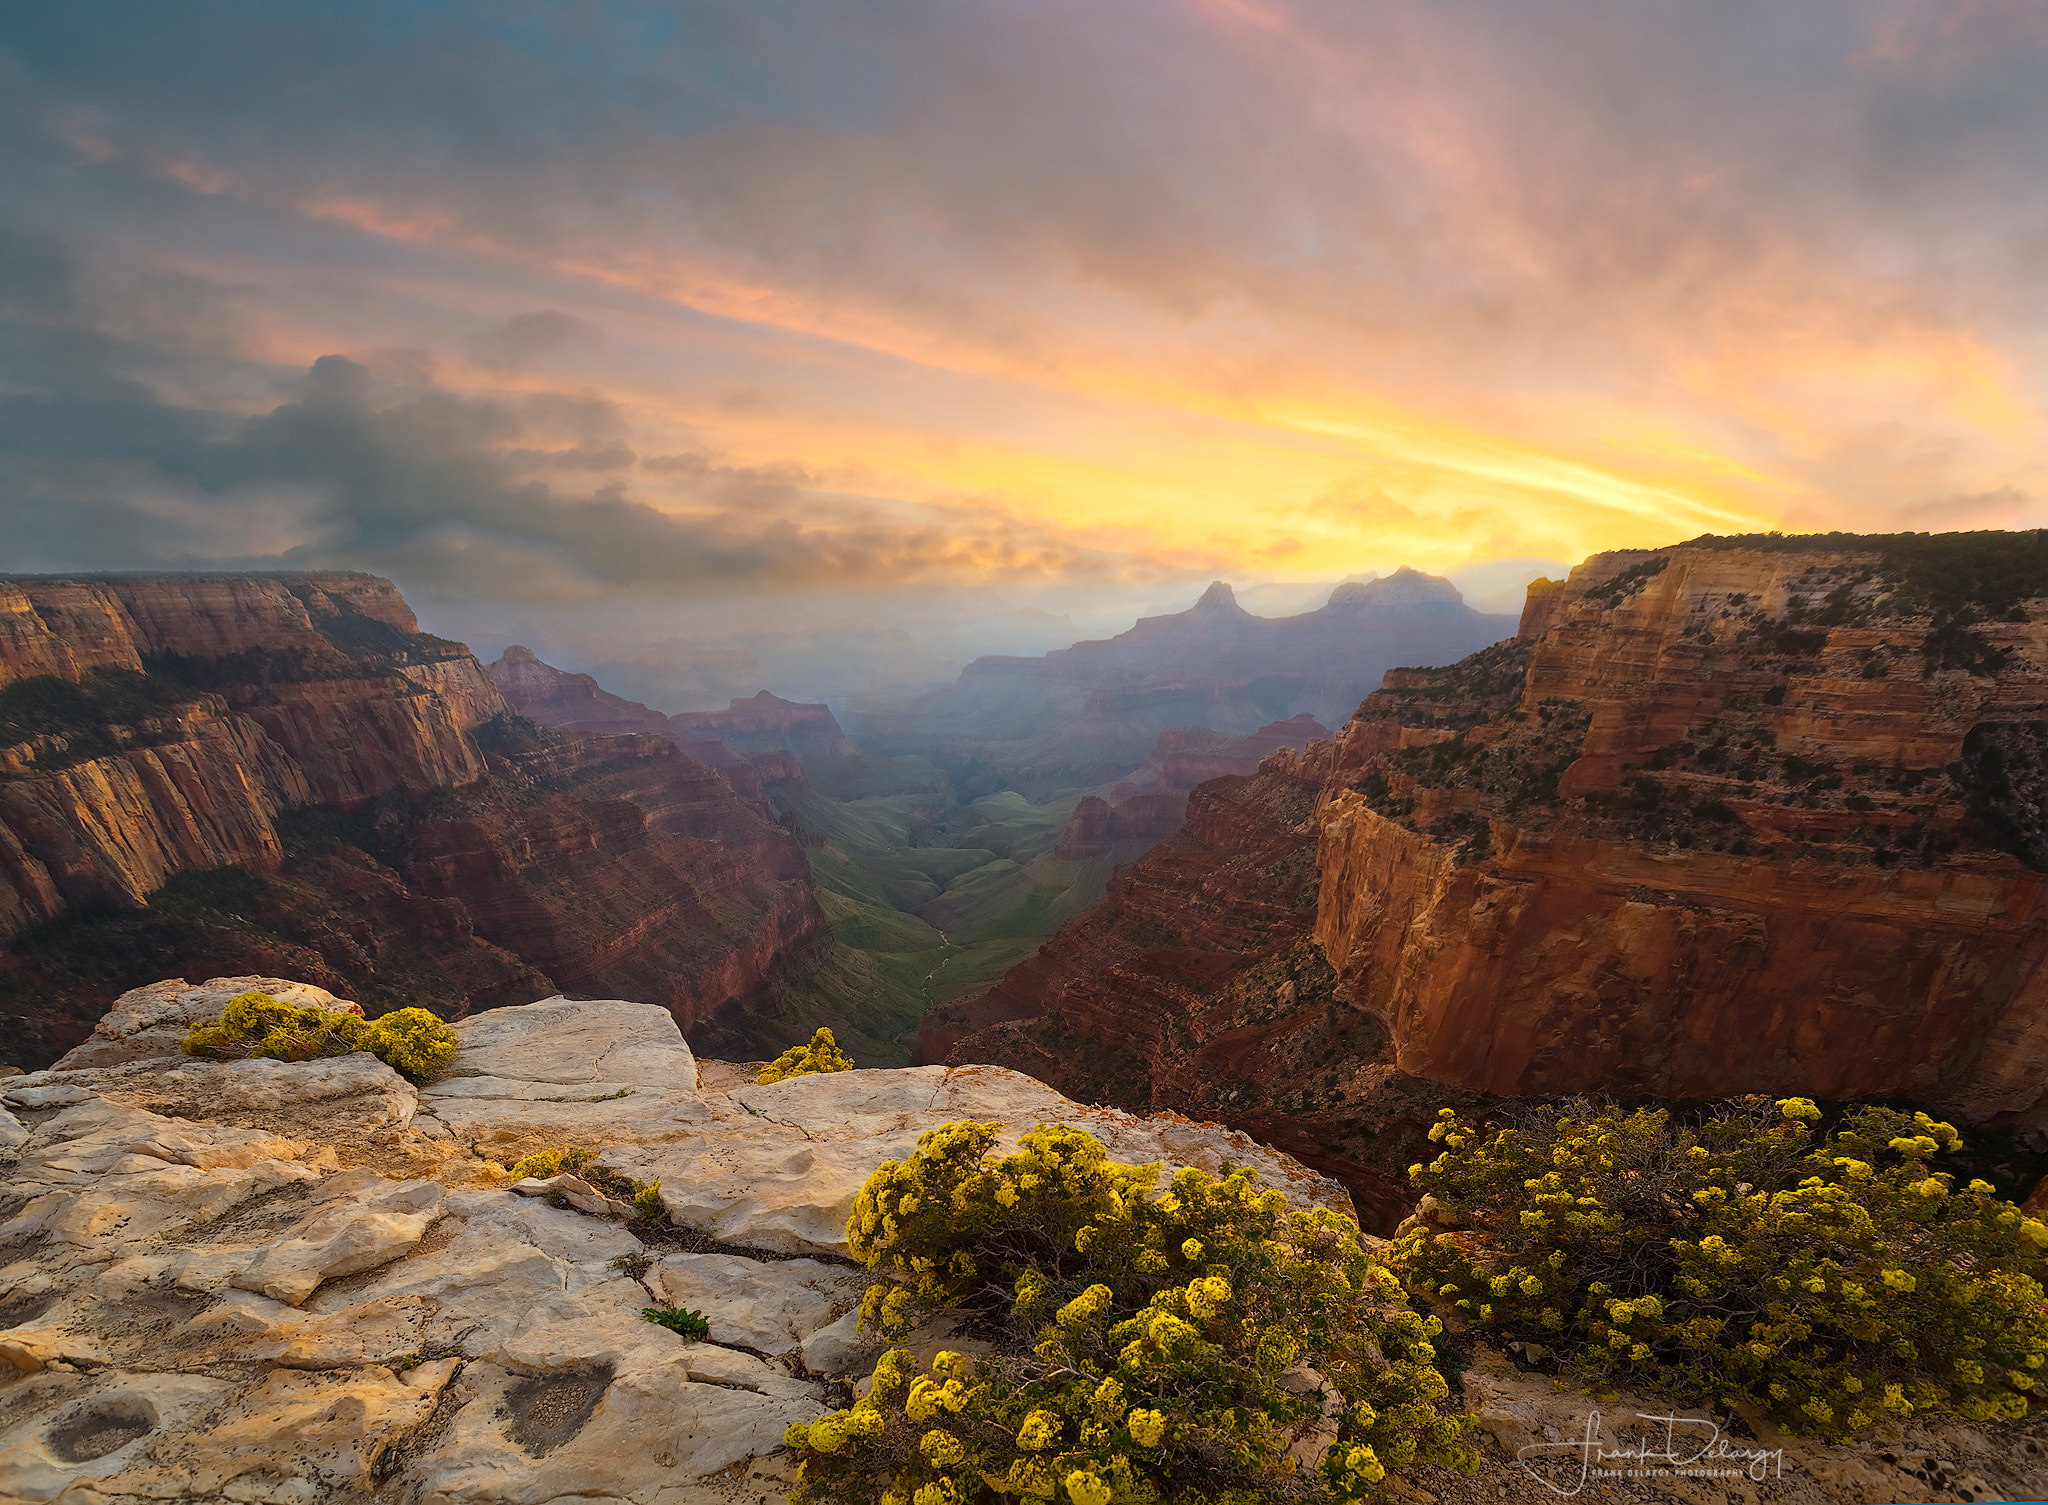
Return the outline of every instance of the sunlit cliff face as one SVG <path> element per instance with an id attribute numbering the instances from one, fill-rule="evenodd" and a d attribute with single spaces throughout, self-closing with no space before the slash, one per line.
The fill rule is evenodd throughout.
<path id="1" fill-rule="evenodd" d="M 2037 277 L 2048 248 L 2048 20 L 2032 0 L 1814 0 L 1807 4 L 1361 0 L 1073 0 L 892 0 L 853 8 L 734 3 L 506 8 L 390 0 L 333 11 L 55 6 L 0 22 L 0 500 L 11 568 L 274 562 L 383 568 L 425 602 L 517 598 L 555 611 L 619 593 L 807 600 L 993 587 L 1013 600 L 1148 599 L 1214 575 L 1299 580 L 1514 555 L 1554 558 L 1758 527 L 1937 528 L 2041 523 L 2048 332 Z"/>

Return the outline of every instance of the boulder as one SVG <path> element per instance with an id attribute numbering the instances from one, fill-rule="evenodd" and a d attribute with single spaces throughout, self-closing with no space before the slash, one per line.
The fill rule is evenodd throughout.
<path id="1" fill-rule="evenodd" d="M 699 1096 L 697 1062 L 667 1009 L 620 1001 L 577 1001 L 555 998 L 522 1007 L 492 1010 L 453 1025 L 460 1046 L 452 1066 L 423 1091 L 423 1107 L 453 1134 L 471 1140 L 486 1135 L 508 1161 L 533 1148 L 572 1143 L 594 1148 L 628 1139 L 645 1141 L 668 1137 L 715 1117 Z"/>
<path id="2" fill-rule="evenodd" d="M 742 1085 L 728 1094 L 745 1118 L 713 1117 L 693 1134 L 610 1149 L 601 1162 L 643 1181 L 661 1181 L 663 1200 L 674 1220 L 709 1229 L 724 1241 L 781 1252 L 850 1255 L 844 1228 L 856 1193 L 882 1159 L 907 1159 L 923 1133 L 955 1119 L 1000 1122 L 998 1153 L 1009 1152 L 1024 1133 L 1041 1123 L 1067 1123 L 1094 1134 L 1117 1160 L 1162 1164 L 1161 1186 L 1179 1166 L 1192 1165 L 1220 1176 L 1228 1164 L 1250 1168 L 1260 1186 L 1280 1189 L 1298 1204 L 1324 1205 L 1351 1216 L 1350 1198 L 1339 1185 L 1239 1133 L 1175 1118 L 1148 1119 L 1074 1102 L 1016 1071 L 990 1066 L 926 1067 L 804 1075 L 766 1086 Z"/>
<path id="3" fill-rule="evenodd" d="M 349 1098 L 354 1121 L 365 1127 L 403 1127 L 410 1123 L 419 1106 L 419 1093 L 410 1082 L 373 1054 L 361 1052 L 298 1063 L 262 1058 L 221 1062 L 194 1060 L 158 1078 L 164 1096 L 191 1099 L 184 1106 L 197 1110 L 204 1103 L 215 1114 L 281 1114 Z"/>

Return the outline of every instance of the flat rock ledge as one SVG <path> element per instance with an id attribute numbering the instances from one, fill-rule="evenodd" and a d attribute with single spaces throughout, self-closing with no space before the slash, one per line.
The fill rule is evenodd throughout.
<path id="1" fill-rule="evenodd" d="M 194 1061 L 175 1052 L 186 1026 L 250 987 L 344 1011 L 354 1005 L 282 978 L 163 982 L 123 995 L 91 1039 L 52 1069 L 0 1081 L 0 1501 L 108 1505 L 220 1500 L 288 1505 L 709 1505 L 779 1501 L 792 1483 L 781 1433 L 845 1400 L 877 1352 L 853 1329 L 864 1274 L 848 1262 L 844 1228 L 854 1194 L 881 1160 L 906 1157 L 923 1131 L 959 1117 L 1000 1122 L 1007 1142 L 1039 1123 L 1067 1122 L 1099 1136 L 1117 1159 L 1223 1171 L 1241 1165 L 1294 1201 L 1352 1212 L 1344 1189 L 1279 1152 L 1219 1126 L 1086 1107 L 1001 1067 L 864 1070 L 754 1086 L 750 1068 L 695 1060 L 666 1010 L 627 1002 L 554 999 L 457 1023 L 461 1052 L 439 1080 L 420 1090 L 366 1054 L 307 1063 Z M 1772 1479 L 1642 1480 L 1596 1499 L 1855 1501 L 2024 1498 L 2019 1481 L 2048 1479 L 2041 1440 L 1925 1430 L 1891 1461 L 1794 1443 Z M 1432 1474 L 1390 1484 L 1396 1499 L 1551 1500 L 1558 1491 L 1518 1464 L 1515 1449 L 1572 1435 L 1588 1405 L 1481 1348 L 1464 1382 L 1490 1461 L 1473 1481 Z M 660 1187 L 673 1223 L 699 1231 L 693 1249 L 627 1220 L 583 1183 L 515 1186 L 507 1167 L 525 1153 L 567 1143 L 597 1152 L 599 1164 Z M 691 1342 L 640 1317 L 646 1306 L 695 1308 L 710 1322 L 709 1342 Z"/>

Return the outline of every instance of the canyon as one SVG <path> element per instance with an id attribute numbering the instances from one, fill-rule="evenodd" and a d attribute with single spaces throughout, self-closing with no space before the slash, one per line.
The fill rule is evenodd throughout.
<path id="1" fill-rule="evenodd" d="M 633 991 L 690 1023 L 800 961 L 825 928 L 803 849 L 772 817 L 754 764 L 730 757 L 737 784 L 664 737 L 630 729 L 591 733 L 543 729 L 515 713 L 465 646 L 426 634 L 390 581 L 355 573 L 0 579 L 0 1050 L 16 1065 L 40 1065 L 82 1038 L 111 999 L 140 980 L 182 969 L 295 970 L 324 985 L 345 986 L 378 1010 L 420 1002 L 452 1013 L 527 1001 L 557 989 Z"/>
<path id="2" fill-rule="evenodd" d="M 524 647 L 512 647 L 486 671 L 511 706 L 542 725 L 578 732 L 647 731 L 667 737 L 741 789 L 759 791 L 803 845 L 819 881 L 832 936 L 813 952 L 809 966 L 777 972 L 766 990 L 742 996 L 692 1027 L 692 1044 L 730 1054 L 773 1053 L 825 1024 L 864 1062 L 889 1066 L 907 1061 L 925 1011 L 986 986 L 1033 951 L 1061 920 L 1096 898 L 1118 864 L 1137 858 L 1181 826 L 1189 789 L 1224 772 L 1251 772 L 1268 752 L 1330 735 L 1305 712 L 1237 738 L 1194 726 L 1160 732 L 1146 760 L 1099 794 L 1064 789 L 1032 801 L 1005 789 L 962 802 L 944 771 L 917 754 L 877 757 L 848 740 L 828 705 L 791 703 L 764 691 L 717 712 L 667 715 L 606 692 L 593 677 L 550 666 Z"/>
<path id="3" fill-rule="evenodd" d="M 1092 1100 L 1177 1110 L 1238 1124 L 1346 1181 L 1371 1226 L 1395 1216 L 1436 1107 L 1593 1092 L 1687 1100 L 1756 1093 L 1905 1098 L 1984 1130 L 2011 1148 L 2005 1183 L 2023 1195 L 2048 1144 L 2048 976 L 2043 973 L 2042 744 L 2048 709 L 2048 554 L 2039 535 L 1908 535 L 1898 538 L 1736 539 L 1598 556 L 1532 591 L 1518 637 L 1444 668 L 1391 673 L 1335 738 L 1193 791 L 1184 830 L 1112 880 L 1107 893 L 992 990 L 928 1016 L 918 1059 L 1007 1063 Z"/>

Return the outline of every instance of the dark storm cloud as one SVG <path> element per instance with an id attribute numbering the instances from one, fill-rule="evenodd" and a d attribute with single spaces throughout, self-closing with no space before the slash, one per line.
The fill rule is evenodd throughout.
<path id="1" fill-rule="evenodd" d="M 0 397 L 0 504 L 6 568 L 359 566 L 397 571 L 428 589 L 493 590 L 535 598 L 578 597 L 614 588 L 653 593 L 866 586 L 987 572 L 1054 574 L 1096 564 L 1051 536 L 989 513 L 962 529 L 958 519 L 888 520 L 871 503 L 821 492 L 800 468 L 731 466 L 712 456 L 672 457 L 659 468 L 695 482 L 696 510 L 678 515 L 635 501 L 617 481 L 582 496 L 529 477 L 532 469 L 626 471 L 635 457 L 621 444 L 540 451 L 520 444 L 532 414 L 598 416 L 587 400 L 496 402 L 417 385 L 385 391 L 365 366 L 339 355 L 315 361 L 292 400 L 247 419 L 157 400 L 135 383 L 112 395 Z"/>
<path id="2" fill-rule="evenodd" d="M 1922 252 L 1946 215 L 2042 204 L 2038 151 L 2048 132 L 2038 8 L 2022 0 L 1912 3 L 1637 0 L 1315 3 L 1286 7 L 882 0 L 855 8 L 729 2 L 523 8 L 389 0 L 340 9 L 217 4 L 183 7 L 45 6 L 17 16 L 3 33 L 42 128 L 163 162 L 195 160 L 253 190 L 294 197 L 362 192 L 526 245 L 653 232 L 724 246 L 786 276 L 862 280 L 874 297 L 952 301 L 992 327 L 1006 322 L 979 282 L 994 271 L 1055 267 L 1143 302 L 1190 308 L 1231 297 L 1391 310 L 1419 291 L 1477 321 L 1504 315 L 1498 300 L 1534 275 L 1580 319 L 1614 296 L 1668 300 L 1773 242 L 1815 236 L 1842 255 L 1876 229 Z M 485 340 L 509 361 L 573 335 L 545 311 L 522 315 Z M 1020 340 L 1031 310 L 1011 308 L 1008 323 Z"/>

